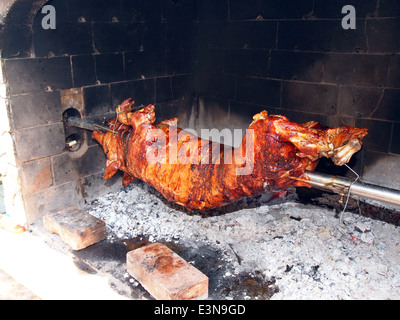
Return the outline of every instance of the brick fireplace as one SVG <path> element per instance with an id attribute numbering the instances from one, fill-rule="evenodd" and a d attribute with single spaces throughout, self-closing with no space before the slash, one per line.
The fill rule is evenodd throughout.
<path id="1" fill-rule="evenodd" d="M 246 128 L 254 114 L 262 110 L 287 116 L 294 122 L 318 121 L 325 126 L 351 125 L 370 129 L 363 148 L 349 164 L 368 182 L 400 190 L 400 143 L 397 138 L 400 133 L 400 4 L 393 0 L 342 1 L 308 0 L 149 0 L 145 1 L 133 0 L 94 1 L 84 0 L 8 0 L 0 4 L 1 34 L 1 169 L 5 190 L 7 211 L 21 221 L 33 222 L 51 210 L 71 203 L 80 204 L 102 194 L 118 190 L 121 186 L 121 175 L 108 181 L 102 179 L 106 159 L 100 146 L 91 139 L 89 131 L 64 126 L 63 117 L 70 115 L 101 120 L 112 116 L 115 108 L 122 100 L 132 96 L 138 106 L 152 103 L 157 106 L 157 119 L 179 116 L 181 127 L 203 128 Z M 356 8 L 356 30 L 346 30 L 341 27 L 342 7 L 349 4 Z M 45 16 L 40 10 L 46 4 L 55 7 L 57 29 L 44 29 L 41 22 Z M 320 163 L 318 170 L 346 175 L 346 170 L 334 168 L 329 161 Z M 72 137 L 80 142 L 76 149 L 69 149 L 65 143 Z"/>

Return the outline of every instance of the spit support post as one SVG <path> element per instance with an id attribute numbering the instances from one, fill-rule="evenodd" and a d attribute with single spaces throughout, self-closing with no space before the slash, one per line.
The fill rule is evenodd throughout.
<path id="1" fill-rule="evenodd" d="M 338 176 L 334 176 L 322 173 L 306 171 L 306 173 L 310 180 L 304 181 L 310 183 L 314 187 L 325 190 L 328 190 L 342 195 L 350 193 L 350 195 L 386 203 L 400 207 L 400 191 L 393 189 L 357 181 L 353 181 L 347 178 Z"/>

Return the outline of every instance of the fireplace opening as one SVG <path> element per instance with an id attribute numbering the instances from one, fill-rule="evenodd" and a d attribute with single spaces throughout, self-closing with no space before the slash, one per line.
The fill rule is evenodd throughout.
<path id="1" fill-rule="evenodd" d="M 70 133 L 71 130 L 68 126 L 63 128 L 66 134 L 65 145 L 66 150 L 71 151 L 69 152 L 74 152 L 78 151 L 84 142 L 83 140 L 83 136 L 81 134 L 77 133 Z M 69 118 L 81 118 L 81 114 L 78 110 L 73 108 L 68 108 L 63 114 L 63 122 L 65 123 L 68 117 Z"/>
<path id="2" fill-rule="evenodd" d="M 31 226 L 40 221 L 45 214 L 66 205 L 81 207 L 106 221 L 111 241 L 143 238 L 139 241 L 161 240 L 177 247 L 192 237 L 201 238 L 201 252 L 212 259 L 208 244 L 236 263 L 234 270 L 214 266 L 215 274 L 226 280 L 235 272 L 242 274 L 242 266 L 264 266 L 260 273 L 272 276 L 264 282 L 273 286 L 274 271 L 282 277 L 302 274 L 316 282 L 329 278 L 320 259 L 307 256 L 308 261 L 283 260 L 275 254 L 276 264 L 269 273 L 262 261 L 262 255 L 254 253 L 252 262 L 245 262 L 246 250 L 245 244 L 231 243 L 227 239 L 238 239 L 243 231 L 248 245 L 252 234 L 257 234 L 257 248 L 276 250 L 264 241 L 259 230 L 267 234 L 268 243 L 284 242 L 287 255 L 299 251 L 301 232 L 318 242 L 323 238 L 333 246 L 343 233 L 328 225 L 339 218 L 345 205 L 353 220 L 345 219 L 348 229 L 369 245 L 372 235 L 370 225 L 357 224 L 353 214 L 384 221 L 396 228 L 399 224 L 399 206 L 373 200 L 363 202 L 346 196 L 353 190 L 371 185 L 391 190 L 395 194 L 400 191 L 400 115 L 398 107 L 400 100 L 400 9 L 396 0 L 348 1 L 355 9 L 355 29 L 343 27 L 342 21 L 353 18 L 342 13 L 344 1 L 304 0 L 253 0 L 117 0 L 113 1 L 67 0 L 7 0 L 0 4 L 1 75 L 0 80 L 0 172 L 3 182 L 7 214 L 22 225 Z M 199 213 L 171 204 L 153 188 L 140 181 L 133 181 L 129 187 L 122 188 L 122 182 L 129 178 L 120 170 L 108 180 L 104 179 L 107 158 L 101 145 L 92 138 L 94 128 L 103 134 L 116 134 L 107 122 L 117 116 L 116 108 L 127 98 L 134 100 L 134 111 L 153 103 L 157 122 L 178 117 L 178 127 L 189 130 L 206 139 L 238 146 L 254 116 L 265 110 L 270 115 L 281 115 L 298 124 L 316 121 L 324 128 L 353 127 L 369 129 L 360 149 L 345 166 L 337 166 L 329 159 L 322 159 L 315 169 L 316 173 L 343 177 L 331 184 L 340 189 L 339 194 L 317 188 L 319 182 L 315 181 L 312 189 L 299 187 L 265 194 L 207 212 L 207 219 L 200 218 Z M 201 264 L 201 259 L 195 253 L 196 241 L 191 241 L 191 249 L 183 254 Z M 54 8 L 55 26 L 51 28 L 52 11 L 41 11 L 45 4 Z M 251 282 L 261 277 L 256 267 L 257 272 L 246 279 Z M 380 273 L 390 274 L 391 269 L 381 267 Z M 122 137 L 124 144 L 130 135 L 128 130 Z M 219 231 L 226 236 L 224 241 L 217 237 Z M 349 261 L 357 260 L 346 250 Z M 322 218 L 335 210 L 334 217 Z M 288 240 L 291 233 L 300 237 Z M 265 226 L 275 224 L 272 232 Z M 189 225 L 196 224 L 191 235 Z M 313 218 L 307 218 L 308 209 Z"/>
<path id="3" fill-rule="evenodd" d="M 74 134 L 72 134 L 66 138 L 66 142 L 65 142 L 67 150 L 73 152 L 78 151 L 82 144 L 81 139 L 78 135 Z"/>
<path id="4" fill-rule="evenodd" d="M 66 119 L 70 117 L 76 117 L 80 118 L 82 117 L 80 112 L 76 109 L 74 108 L 70 108 L 65 111 L 64 110 L 62 117 L 65 124 Z"/>

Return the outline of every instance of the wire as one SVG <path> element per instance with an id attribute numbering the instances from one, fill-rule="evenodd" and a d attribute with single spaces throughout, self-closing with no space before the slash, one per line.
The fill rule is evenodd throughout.
<path id="1" fill-rule="evenodd" d="M 346 167 L 356 175 L 356 179 L 351 182 L 349 187 L 345 204 L 343 209 L 340 215 L 339 220 L 340 226 L 344 225 L 343 224 L 343 216 L 346 210 L 348 203 L 351 192 L 351 188 L 353 184 L 359 180 L 360 178 L 359 174 L 356 172 L 350 167 L 346 164 L 345 165 Z"/>

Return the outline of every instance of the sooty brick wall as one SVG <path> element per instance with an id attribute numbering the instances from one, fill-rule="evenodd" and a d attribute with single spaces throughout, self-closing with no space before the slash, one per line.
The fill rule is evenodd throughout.
<path id="1" fill-rule="evenodd" d="M 285 115 L 295 122 L 318 121 L 325 126 L 349 125 L 369 128 L 369 134 L 365 139 L 363 150 L 356 155 L 350 164 L 366 181 L 400 189 L 400 155 L 399 151 L 400 99 L 400 3 L 394 0 L 246 0 L 213 1 L 198 1 L 198 62 L 195 74 L 197 94 L 217 100 L 222 107 L 231 112 L 244 112 L 234 108 L 243 108 L 254 111 L 266 109 L 272 112 Z M 353 5 L 356 10 L 356 29 L 343 30 L 341 22 L 344 16 L 341 11 L 344 5 Z M 334 168 L 329 161 L 322 161 L 317 169 L 329 173 L 348 174 L 345 169 Z"/>
<path id="2" fill-rule="evenodd" d="M 33 221 L 50 210 L 67 203 L 86 201 L 100 193 L 112 191 L 120 187 L 120 177 L 105 182 L 102 178 L 106 159 L 100 146 L 92 141 L 89 133 L 79 129 L 66 128 L 61 121 L 63 112 L 72 107 L 79 111 L 81 117 L 95 117 L 110 116 L 121 101 L 132 96 L 137 105 L 157 103 L 159 113 L 166 113 L 162 110 L 189 102 L 193 93 L 192 74 L 193 39 L 195 38 L 196 4 L 194 0 L 177 1 L 163 0 L 103 0 L 99 1 L 85 0 L 15 0 L 4 20 L 1 40 L 3 75 L 7 85 L 7 99 L 12 133 L 15 143 L 15 165 L 19 168 L 21 188 L 29 221 Z M 42 20 L 47 15 L 40 12 L 40 7 L 45 4 L 52 5 L 56 11 L 56 29 L 46 29 L 42 28 Z M 81 147 L 77 152 L 65 151 L 66 136 L 74 133 L 84 140 Z"/>

